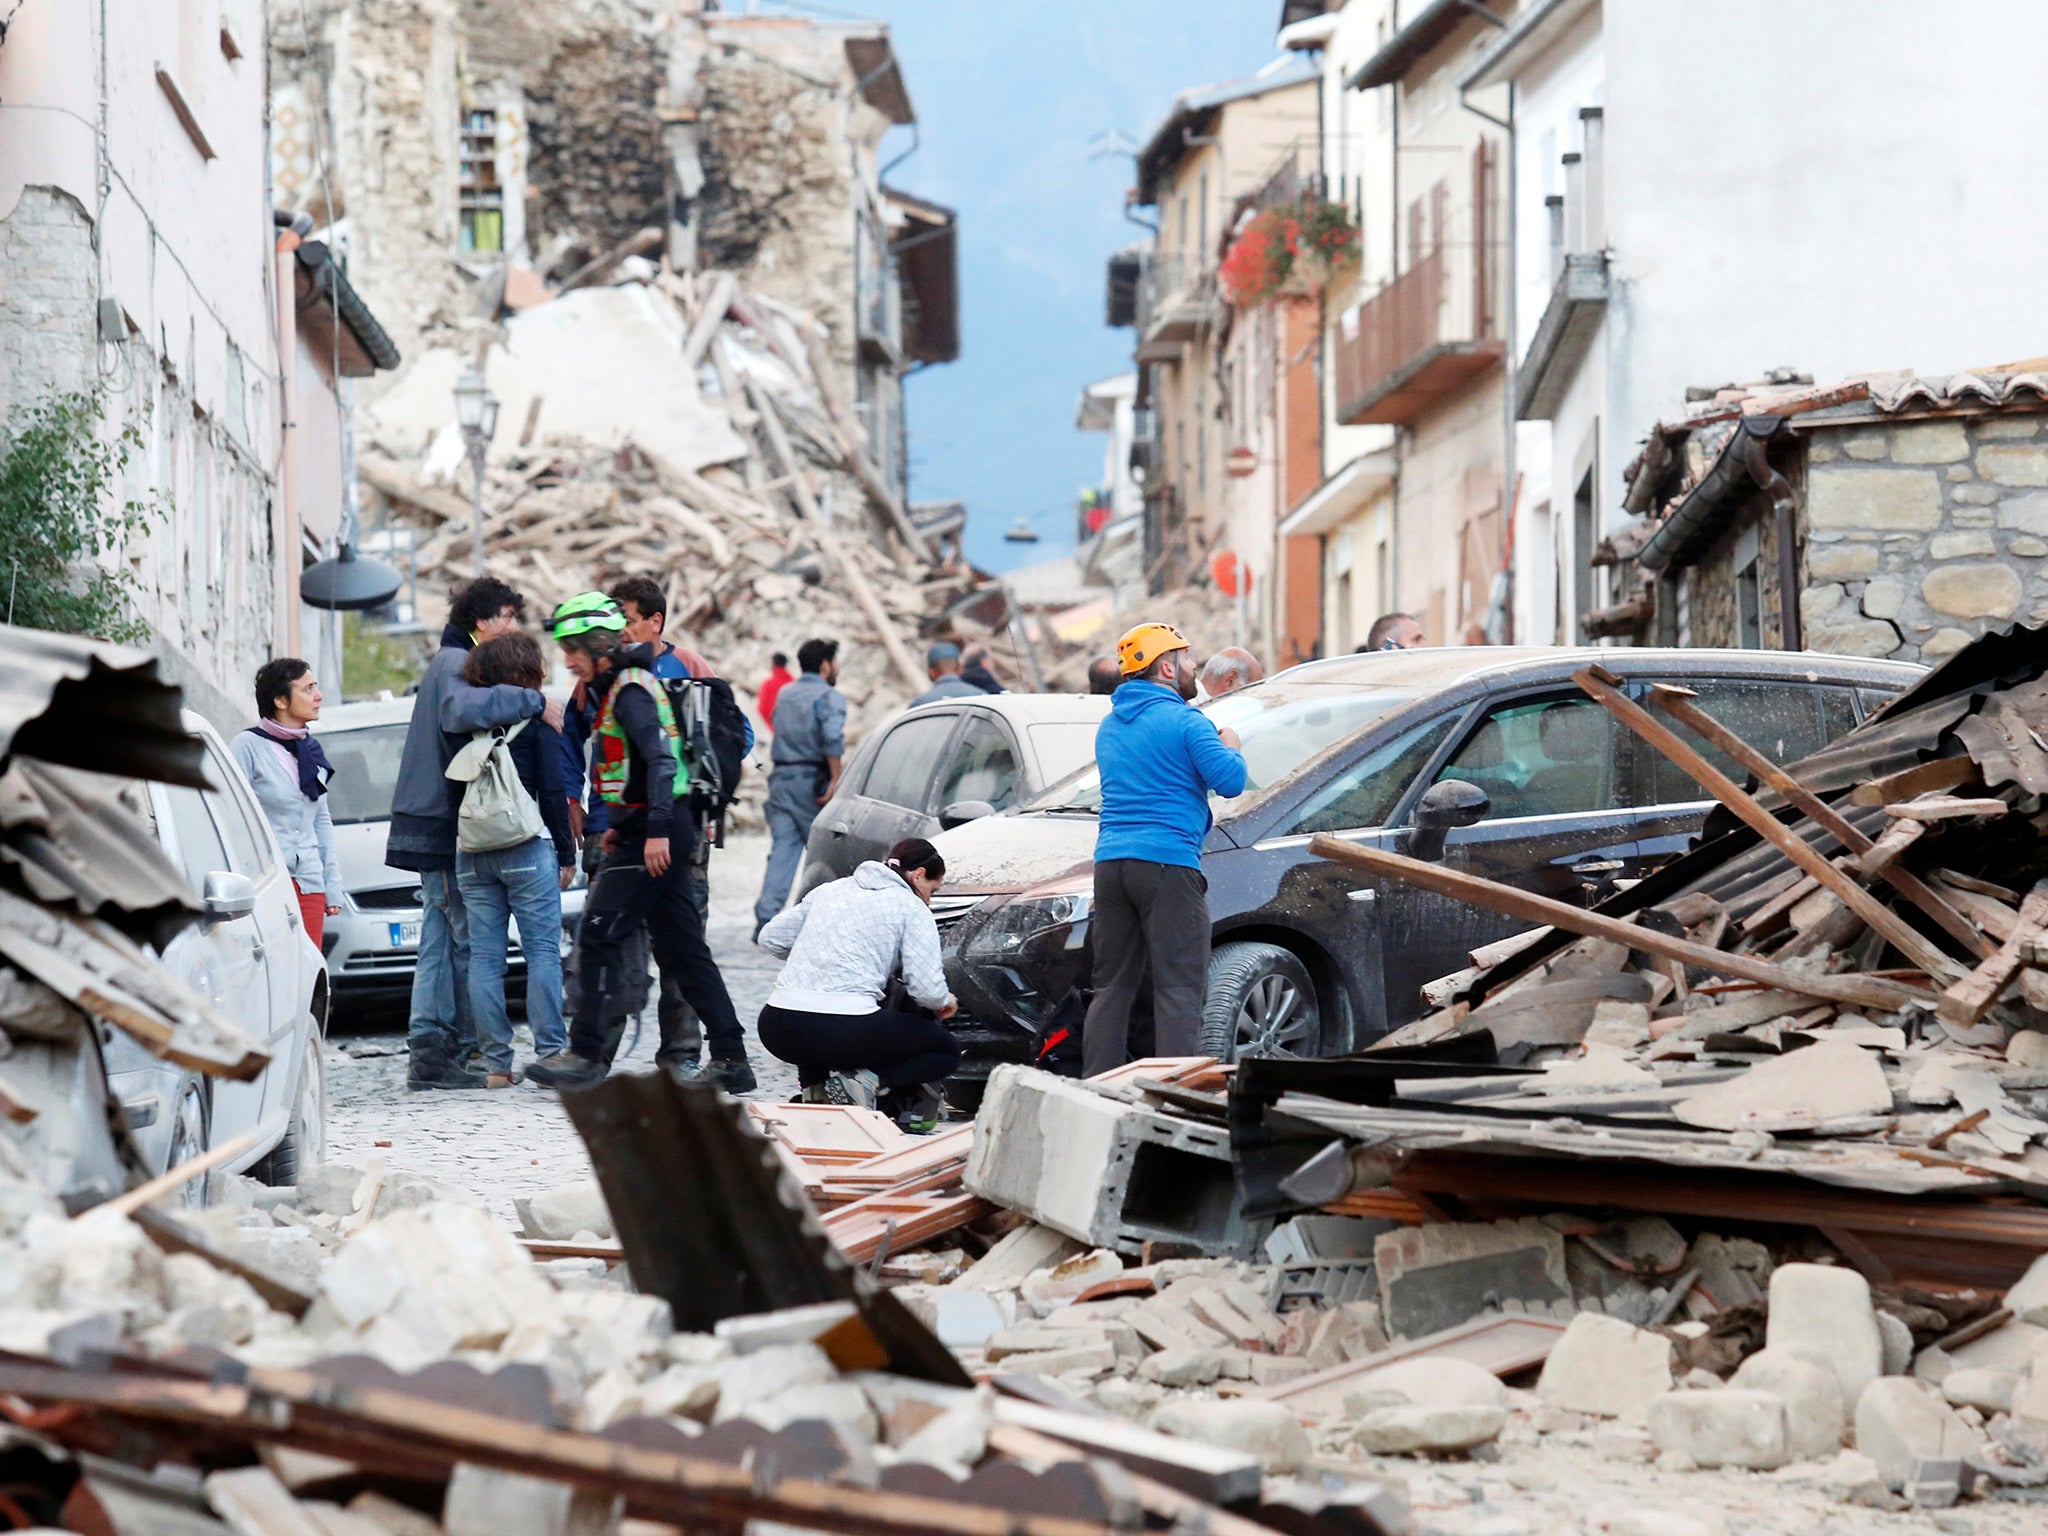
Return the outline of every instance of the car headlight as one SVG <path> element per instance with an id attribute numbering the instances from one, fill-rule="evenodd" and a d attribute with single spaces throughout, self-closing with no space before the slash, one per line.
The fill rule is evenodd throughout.
<path id="1" fill-rule="evenodd" d="M 972 938 L 962 956 L 968 963 L 1001 963 L 1021 954 L 1039 940 L 1060 928 L 1063 947 L 1078 948 L 1086 936 L 1086 923 L 1092 907 L 1092 891 L 1079 891 L 1016 899 L 1004 905 Z"/>
<path id="2" fill-rule="evenodd" d="M 1071 985 L 1086 940 L 1093 892 L 1085 888 L 1019 898 L 1005 904 L 967 941 L 960 960 L 981 988 L 1010 1015 L 1032 1028 L 1042 1025 Z"/>

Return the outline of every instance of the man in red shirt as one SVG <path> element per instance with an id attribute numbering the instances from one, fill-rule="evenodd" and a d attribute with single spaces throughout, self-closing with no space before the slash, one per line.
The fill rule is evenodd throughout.
<path id="1" fill-rule="evenodd" d="M 772 669 L 758 689 L 757 700 L 760 717 L 772 734 L 775 703 L 782 687 L 794 679 L 787 666 L 788 657 L 783 653 L 777 652 L 771 656 Z"/>

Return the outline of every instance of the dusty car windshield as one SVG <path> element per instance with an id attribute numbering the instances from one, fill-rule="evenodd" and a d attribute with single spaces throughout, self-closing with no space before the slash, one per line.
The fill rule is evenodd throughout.
<path id="1" fill-rule="evenodd" d="M 320 741 L 335 770 L 329 789 L 330 811 L 336 825 L 388 820 L 409 723 L 401 722 L 320 733 Z"/>
<path id="2" fill-rule="evenodd" d="M 1414 693 L 1388 690 L 1358 692 L 1324 688 L 1291 687 L 1271 690 L 1249 689 L 1205 705 L 1204 713 L 1220 727 L 1236 729 L 1243 743 L 1248 782 L 1245 794 L 1229 801 L 1212 796 L 1212 811 L 1241 810 L 1322 751 L 1414 699 Z M 1049 788 L 1025 809 L 1033 812 L 1095 814 L 1101 809 L 1100 781 L 1093 764 Z"/>

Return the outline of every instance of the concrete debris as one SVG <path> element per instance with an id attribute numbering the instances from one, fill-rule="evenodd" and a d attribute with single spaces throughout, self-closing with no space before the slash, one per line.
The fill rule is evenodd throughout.
<path id="1" fill-rule="evenodd" d="M 1896 1491 L 1904 1486 L 1915 1462 L 1924 1458 L 1962 1458 L 1976 1454 L 1984 1437 L 1962 1420 L 1933 1388 L 1909 1378 L 1887 1377 L 1872 1380 L 1857 1400 L 1854 1415 L 1855 1448 L 1874 1461 L 1887 1488 Z"/>
<path id="2" fill-rule="evenodd" d="M 1644 1412 L 1652 1401 L 1673 1388 L 1671 1340 L 1602 1315 L 1583 1312 L 1576 1316 L 1545 1362 L 1535 1391 L 1546 1403 L 1580 1412 L 1612 1417 L 1632 1416 Z"/>
<path id="3" fill-rule="evenodd" d="M 1254 1456 L 1267 1473 L 1285 1473 L 1300 1470 L 1313 1456 L 1313 1446 L 1305 1429 L 1292 1413 L 1276 1404 L 1244 1400 L 1188 1400 L 1167 1404 L 1151 1414 L 1150 1425 L 1163 1433 Z"/>
<path id="4" fill-rule="evenodd" d="M 1767 1347 L 1746 1359 L 1730 1380 L 1732 1388 L 1770 1393 L 1782 1402 L 1786 1417 L 1786 1444 L 1792 1458 L 1815 1459 L 1830 1455 L 1840 1446 L 1848 1421 L 1840 1380 L 1828 1366 L 1783 1348 Z"/>
<path id="5" fill-rule="evenodd" d="M 1792 1458 L 1786 1403 L 1773 1392 L 1732 1387 L 1718 1392 L 1670 1392 L 1648 1405 L 1649 1432 L 1660 1453 L 1684 1455 L 1700 1468 L 1739 1467 L 1768 1471 Z"/>
<path id="6" fill-rule="evenodd" d="M 1766 1344 L 1830 1368 L 1838 1378 L 1844 1403 L 1858 1403 L 1866 1387 L 1883 1373 L 1883 1346 L 1867 1280 L 1853 1270 L 1832 1266 L 1790 1264 L 1779 1267 L 1771 1277 Z"/>
<path id="7" fill-rule="evenodd" d="M 616 1237 L 611 1218 L 595 1181 L 588 1181 L 513 1200 L 514 1209 L 524 1235 L 535 1239 L 603 1241 Z"/>

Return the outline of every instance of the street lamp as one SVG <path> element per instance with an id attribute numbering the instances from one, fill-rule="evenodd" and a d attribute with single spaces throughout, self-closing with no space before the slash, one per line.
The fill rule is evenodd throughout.
<path id="1" fill-rule="evenodd" d="M 457 419 L 473 475 L 473 575 L 480 578 L 485 574 L 483 488 L 486 449 L 495 432 L 499 402 L 488 389 L 483 374 L 471 367 L 463 372 L 454 390 Z"/>

